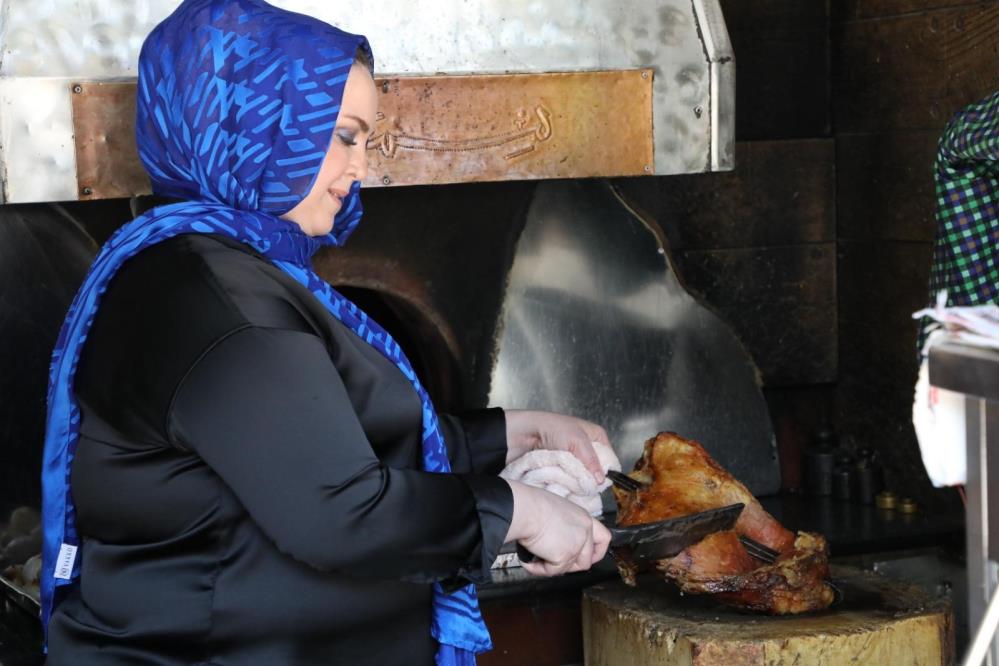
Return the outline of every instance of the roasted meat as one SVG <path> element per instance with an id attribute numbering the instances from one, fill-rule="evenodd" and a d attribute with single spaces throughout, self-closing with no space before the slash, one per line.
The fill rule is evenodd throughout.
<path id="1" fill-rule="evenodd" d="M 821 535 L 802 532 L 795 535 L 770 516 L 748 490 L 715 462 L 700 444 L 671 433 L 661 433 L 645 443 L 644 453 L 629 476 L 650 485 L 636 493 L 613 489 L 618 505 L 618 524 L 622 526 L 658 521 L 741 502 L 745 507 L 734 529 L 713 534 L 672 558 L 655 562 L 654 568 L 686 593 L 709 594 L 731 606 L 775 614 L 799 613 L 826 608 L 834 600 L 833 590 L 823 581 L 828 573 L 828 548 Z M 780 553 L 775 564 L 765 564 L 751 557 L 739 540 L 739 535 L 747 536 Z M 623 557 L 618 557 L 618 565 L 624 581 L 634 586 L 640 565 Z"/>

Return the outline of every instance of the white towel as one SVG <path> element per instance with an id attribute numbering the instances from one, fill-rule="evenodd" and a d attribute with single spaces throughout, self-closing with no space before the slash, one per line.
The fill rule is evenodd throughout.
<path id="1" fill-rule="evenodd" d="M 967 479 L 967 456 L 965 444 L 966 431 L 964 395 L 929 385 L 927 359 L 922 360 L 915 389 L 912 420 L 924 465 L 930 479 L 935 487 L 942 487 L 965 484 Z M 930 333 L 930 341 L 940 333 Z"/>
<path id="2" fill-rule="evenodd" d="M 598 516 L 604 511 L 599 493 L 611 485 L 607 478 L 598 486 L 591 472 L 586 469 L 581 461 L 568 451 L 542 450 L 534 450 L 511 462 L 499 475 L 505 479 L 517 481 L 552 492 L 577 504 L 594 516 Z M 615 453 L 610 447 L 598 442 L 592 442 L 598 459 L 605 472 L 609 469 L 620 471 L 621 465 Z"/>

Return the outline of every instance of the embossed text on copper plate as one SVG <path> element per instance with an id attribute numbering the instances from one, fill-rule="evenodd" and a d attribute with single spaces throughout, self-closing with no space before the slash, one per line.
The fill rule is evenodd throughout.
<path id="1" fill-rule="evenodd" d="M 648 173 L 653 162 L 652 71 L 647 69 L 583 72 L 497 75 L 409 77 L 378 80 L 379 109 L 377 126 L 369 142 L 369 174 L 366 184 L 409 184 L 629 175 Z"/>
<path id="2" fill-rule="evenodd" d="M 653 163 L 652 72 L 647 69 L 632 70 L 498 75 L 443 75 L 376 79 L 380 107 L 377 122 L 368 143 L 369 171 L 365 186 L 449 183 L 484 181 L 636 175 L 651 173 Z M 139 162 L 134 139 L 135 81 L 127 82 L 81 82 L 73 85 L 72 101 L 79 198 L 83 199 L 120 197 L 149 192 L 149 181 Z"/>

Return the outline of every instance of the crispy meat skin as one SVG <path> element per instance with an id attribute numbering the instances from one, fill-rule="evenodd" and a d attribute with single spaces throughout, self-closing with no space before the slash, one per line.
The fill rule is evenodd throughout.
<path id="1" fill-rule="evenodd" d="M 748 490 L 715 462 L 700 444 L 671 433 L 662 433 L 646 441 L 644 452 L 630 476 L 652 485 L 636 494 L 614 489 L 618 504 L 618 524 L 623 526 L 657 521 L 741 502 L 745 507 L 734 529 L 713 534 L 673 558 L 656 562 L 655 569 L 686 593 L 713 594 L 722 602 L 737 607 L 776 614 L 798 613 L 826 608 L 833 600 L 833 591 L 822 581 L 828 573 L 828 552 L 825 540 L 820 535 L 802 532 L 795 535 L 770 516 Z M 741 533 L 781 553 L 775 565 L 765 565 L 751 557 L 738 539 Z M 639 565 L 619 556 L 618 565 L 625 582 L 634 585 Z"/>

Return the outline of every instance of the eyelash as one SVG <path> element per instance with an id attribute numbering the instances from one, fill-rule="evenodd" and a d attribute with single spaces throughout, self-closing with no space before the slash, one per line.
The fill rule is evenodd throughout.
<path id="1" fill-rule="evenodd" d="M 356 137 L 352 133 L 344 132 L 342 133 L 337 133 L 336 136 L 341 142 L 347 146 L 353 146 L 357 145 Z"/>

